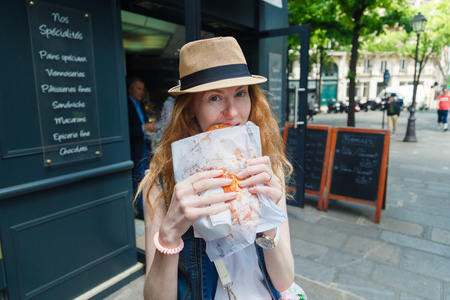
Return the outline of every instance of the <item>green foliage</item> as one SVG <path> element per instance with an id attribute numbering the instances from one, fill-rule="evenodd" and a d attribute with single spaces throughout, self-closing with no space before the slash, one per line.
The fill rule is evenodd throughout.
<path id="1" fill-rule="evenodd" d="M 352 54 L 348 76 L 350 83 L 349 100 L 351 109 L 348 115 L 348 126 L 354 126 L 354 112 L 352 109 L 354 102 L 354 81 L 356 77 L 356 65 L 360 43 L 364 44 L 367 38 L 374 39 L 386 32 L 383 28 L 398 26 L 403 27 L 410 31 L 409 23 L 408 7 L 404 0 L 289 0 L 289 17 L 290 25 L 310 24 L 311 28 L 311 43 L 319 41 L 319 45 L 332 45 L 341 48 L 350 46 Z"/>
<path id="2" fill-rule="evenodd" d="M 347 78 L 351 80 L 355 80 L 356 78 L 356 72 L 350 70 L 348 73 Z"/>
<path id="3" fill-rule="evenodd" d="M 420 74 L 429 58 L 433 56 L 440 57 L 446 46 L 450 44 L 450 23 L 447 21 L 450 14 L 450 0 L 443 0 L 439 2 L 425 4 L 420 7 L 420 11 L 427 19 L 426 27 L 424 32 L 420 34 L 418 57 L 419 68 L 418 73 L 418 78 L 420 78 Z M 378 37 L 371 37 L 365 45 L 364 49 L 370 52 L 396 55 L 407 57 L 415 58 L 415 52 L 417 40 L 417 34 L 412 31 L 411 19 L 419 13 L 418 9 L 409 9 L 407 17 L 409 21 L 404 30 L 396 31 L 391 31 L 385 30 L 385 35 Z"/>

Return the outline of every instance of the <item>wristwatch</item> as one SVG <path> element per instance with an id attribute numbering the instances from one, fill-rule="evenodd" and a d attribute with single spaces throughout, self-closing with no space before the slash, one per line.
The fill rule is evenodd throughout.
<path id="1" fill-rule="evenodd" d="M 274 248 L 278 245 L 279 239 L 280 241 L 279 227 L 277 227 L 277 229 L 275 237 L 272 240 L 272 238 L 261 233 L 258 233 L 256 239 L 256 241 L 257 245 L 258 245 L 264 249 L 269 249 Z"/>

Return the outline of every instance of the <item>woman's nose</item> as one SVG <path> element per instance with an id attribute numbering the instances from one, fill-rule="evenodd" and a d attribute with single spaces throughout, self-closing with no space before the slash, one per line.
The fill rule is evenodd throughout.
<path id="1" fill-rule="evenodd" d="M 233 100 L 228 100 L 230 101 L 226 101 L 226 106 L 222 112 L 223 115 L 228 118 L 232 118 L 238 115 L 238 111 Z"/>

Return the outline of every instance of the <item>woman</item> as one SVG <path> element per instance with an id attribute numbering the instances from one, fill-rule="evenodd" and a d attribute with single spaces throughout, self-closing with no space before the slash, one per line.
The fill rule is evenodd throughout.
<path id="1" fill-rule="evenodd" d="M 145 299 L 219 299 L 228 299 L 227 292 L 223 291 L 213 264 L 205 254 L 204 240 L 193 237 L 192 223 L 201 216 L 217 214 L 228 209 L 227 201 L 233 200 L 237 193 L 225 193 L 218 196 L 197 195 L 205 190 L 230 185 L 231 179 L 222 178 L 223 170 L 213 170 L 197 173 L 180 182 L 175 184 L 172 161 L 171 144 L 176 141 L 206 131 L 211 125 L 226 124 L 233 126 L 243 125 L 250 121 L 260 127 L 263 157 L 247 160 L 248 167 L 237 174 L 241 187 L 248 187 L 250 192 L 267 195 L 270 199 L 286 212 L 286 203 L 284 179 L 293 169 L 285 157 L 277 123 L 272 114 L 264 94 L 257 84 L 265 82 L 266 78 L 249 73 L 244 56 L 236 40 L 230 37 L 221 37 L 187 43 L 180 51 L 180 75 L 181 85 L 170 89 L 169 93 L 177 97 L 171 121 L 163 136 L 149 170 L 140 187 L 148 202 L 144 206 L 144 218 L 146 225 L 146 279 L 144 289 Z M 234 284 L 232 290 L 238 299 L 279 299 L 279 291 L 285 291 L 291 286 L 294 276 L 294 265 L 290 244 L 288 221 L 280 226 L 263 233 L 267 250 L 253 244 L 247 247 L 254 259 L 254 266 L 249 273 L 242 273 L 239 267 L 239 252 L 234 254 L 227 266 Z M 207 204 L 226 202 L 211 207 Z"/>

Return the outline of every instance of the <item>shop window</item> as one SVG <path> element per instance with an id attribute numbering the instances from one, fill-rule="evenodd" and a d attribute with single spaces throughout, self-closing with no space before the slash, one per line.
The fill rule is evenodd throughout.
<path id="1" fill-rule="evenodd" d="M 387 68 L 387 62 L 388 61 L 384 60 L 380 62 L 380 73 L 384 73 Z"/>
<path id="2" fill-rule="evenodd" d="M 366 59 L 365 61 L 364 59 L 364 73 L 368 74 L 369 73 L 370 73 L 372 66 L 371 61 L 370 59 Z"/>
<path id="3" fill-rule="evenodd" d="M 367 82 L 365 83 L 363 83 L 363 89 L 362 98 L 368 98 L 369 83 Z"/>
<path id="4" fill-rule="evenodd" d="M 406 59 L 400 59 L 400 63 L 399 72 L 402 73 L 406 73 Z"/>

